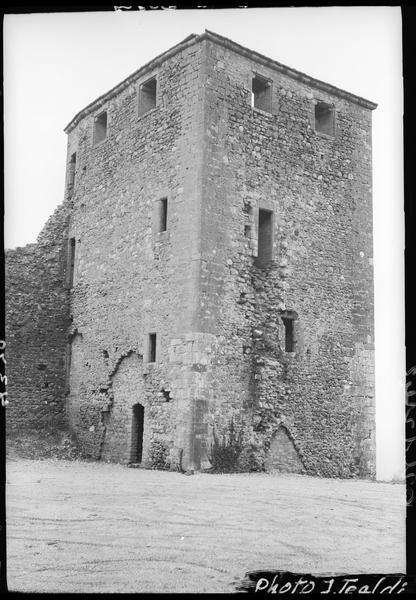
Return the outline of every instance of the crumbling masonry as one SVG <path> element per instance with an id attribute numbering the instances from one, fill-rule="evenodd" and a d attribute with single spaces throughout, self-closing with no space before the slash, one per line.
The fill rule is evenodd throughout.
<path id="1" fill-rule="evenodd" d="M 7 252 L 8 427 L 63 427 L 74 433 L 84 454 L 97 459 L 197 469 L 208 467 L 214 430 L 220 437 L 232 425 L 243 434 L 242 468 L 269 468 L 329 476 L 374 476 L 375 445 L 371 155 L 371 113 L 376 104 L 309 77 L 209 31 L 189 37 L 149 63 L 78 113 L 67 126 L 68 152 L 65 198 L 34 244 Z"/>

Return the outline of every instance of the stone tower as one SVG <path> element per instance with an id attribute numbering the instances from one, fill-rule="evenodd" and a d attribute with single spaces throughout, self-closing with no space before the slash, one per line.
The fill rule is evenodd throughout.
<path id="1" fill-rule="evenodd" d="M 242 468 L 270 468 L 330 476 L 373 476 L 375 471 L 375 438 L 371 164 L 371 112 L 377 105 L 305 75 L 209 31 L 189 37 L 150 62 L 78 113 L 68 125 L 68 156 L 65 200 L 31 251 L 48 255 L 51 268 L 48 302 L 40 310 L 37 322 L 47 321 L 48 311 L 59 311 L 60 322 L 45 353 L 45 370 L 52 369 L 56 384 L 50 398 L 56 418 L 75 433 L 85 454 L 101 459 L 196 469 L 208 466 L 214 432 L 221 439 L 233 428 L 243 436 Z M 18 286 L 16 272 L 28 258 L 26 249 L 9 252 L 9 305 Z M 19 325 L 10 319 L 11 339 L 19 346 Z M 24 420 L 29 408 L 16 410 L 10 423 Z M 36 323 L 31 340 L 26 339 L 27 353 L 36 346 Z M 22 380 L 16 395 L 24 396 Z"/>

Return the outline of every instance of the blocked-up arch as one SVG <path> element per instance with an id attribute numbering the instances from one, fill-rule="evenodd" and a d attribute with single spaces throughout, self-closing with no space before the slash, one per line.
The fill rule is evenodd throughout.
<path id="1" fill-rule="evenodd" d="M 300 473 L 304 472 L 304 467 L 292 437 L 289 431 L 284 425 L 280 425 L 272 437 L 266 465 L 267 469 L 272 471 L 274 470 L 284 472 Z"/>

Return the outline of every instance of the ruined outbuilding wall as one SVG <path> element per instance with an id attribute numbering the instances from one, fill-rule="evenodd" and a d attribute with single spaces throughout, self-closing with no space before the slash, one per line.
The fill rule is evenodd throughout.
<path id="1" fill-rule="evenodd" d="M 371 172 L 371 111 L 349 100 L 308 85 L 220 45 L 208 42 L 206 72 L 205 143 L 202 214 L 202 261 L 200 330 L 215 337 L 216 343 L 203 387 L 206 413 L 202 420 L 216 423 L 219 430 L 232 420 L 247 425 L 254 452 L 260 462 L 266 458 L 282 423 L 305 471 L 329 476 L 374 475 L 375 469 L 374 368 Z M 267 269 L 256 268 L 258 208 L 273 210 L 273 260 Z M 314 102 L 319 100 L 335 106 L 336 129 L 334 137 L 314 131 Z M 251 108 L 251 81 L 255 73 L 271 81 L 272 99 L 270 112 Z M 296 352 L 285 352 L 282 316 L 284 310 L 296 311 Z"/>
<path id="2" fill-rule="evenodd" d="M 65 355 L 67 340 L 66 334 L 69 324 L 69 314 L 68 293 L 64 286 L 65 276 L 67 225 L 69 206 L 64 202 L 50 218 L 38 238 L 38 243 L 5 251 L 6 279 L 6 328 L 8 393 L 7 428 L 23 430 L 27 428 L 65 427 Z"/>

